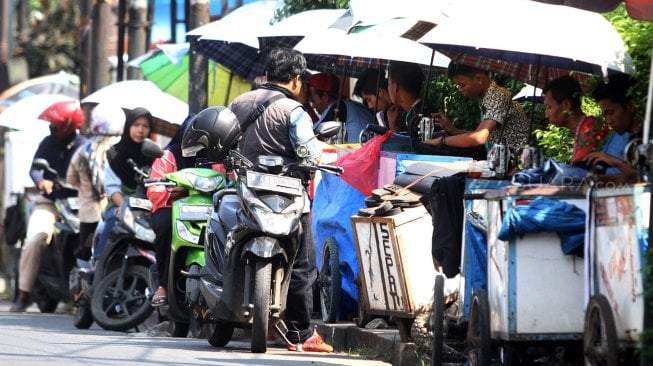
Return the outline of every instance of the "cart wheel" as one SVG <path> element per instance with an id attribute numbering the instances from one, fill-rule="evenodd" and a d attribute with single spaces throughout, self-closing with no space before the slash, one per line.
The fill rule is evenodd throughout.
<path id="1" fill-rule="evenodd" d="M 490 366 L 490 323 L 489 319 L 490 313 L 488 300 L 486 292 L 482 289 L 476 289 L 472 296 L 472 301 L 470 309 L 466 341 L 466 346 L 468 357 L 469 365 Z"/>
<path id="2" fill-rule="evenodd" d="M 590 299 L 587 307 L 584 326 L 584 334 L 583 339 L 585 359 L 587 365 L 599 365 L 614 366 L 618 365 L 618 345 L 615 322 L 611 307 L 606 297 L 602 295 L 594 295 Z"/>
<path id="3" fill-rule="evenodd" d="M 432 307 L 433 314 L 432 319 L 433 344 L 432 345 L 432 366 L 441 366 L 443 361 L 444 325 L 444 277 L 441 275 L 435 275 L 434 294 L 434 301 Z"/>
<path id="4" fill-rule="evenodd" d="M 356 319 L 355 317 L 355 322 L 358 327 L 362 328 L 368 323 L 372 320 L 372 316 L 367 313 L 363 297 L 361 296 L 362 292 L 361 288 L 362 286 L 362 282 L 360 278 L 361 274 L 358 275 L 355 281 L 359 296 L 358 295 L 357 310 L 358 313 Z"/>
<path id="5" fill-rule="evenodd" d="M 340 308 L 341 296 L 341 276 L 339 268 L 339 257 L 337 243 L 333 237 L 328 237 L 325 241 L 322 253 L 322 261 L 318 281 L 320 292 L 320 300 L 322 319 L 325 323 L 335 323 L 337 319 L 337 315 Z"/>

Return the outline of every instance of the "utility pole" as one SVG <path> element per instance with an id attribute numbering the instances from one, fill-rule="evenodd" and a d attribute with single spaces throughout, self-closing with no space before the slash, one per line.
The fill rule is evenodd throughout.
<path id="1" fill-rule="evenodd" d="M 93 8 L 93 0 L 82 0 L 80 3 L 80 24 L 78 37 L 80 41 L 79 49 L 80 55 L 80 81 L 79 100 L 81 100 L 89 94 L 89 85 L 91 78 L 91 26 L 90 21 Z"/>
<path id="2" fill-rule="evenodd" d="M 0 0 L 0 92 L 4 90 L 10 86 L 9 68 L 8 66 L 11 55 L 10 43 L 12 18 L 12 1 L 8 0 Z"/>
<path id="3" fill-rule="evenodd" d="M 148 4 L 147 0 L 131 0 L 129 6 L 128 47 L 128 52 L 129 60 L 132 60 L 144 54 L 148 47 L 149 41 L 147 38 L 147 29 L 149 26 L 147 19 L 147 10 Z M 127 68 L 127 79 L 141 79 L 141 73 L 139 69 L 135 68 Z"/>
<path id="4" fill-rule="evenodd" d="M 190 44 L 189 57 L 189 95 L 188 100 L 190 113 L 198 113 L 202 110 L 208 107 L 208 97 L 207 93 L 208 87 L 208 78 L 207 74 L 208 66 L 208 61 L 207 57 L 197 52 L 196 48 L 199 41 L 199 36 L 194 36 L 187 39 Z M 194 29 L 205 24 L 208 24 L 210 20 L 210 4 L 209 0 L 190 0 L 190 14 L 188 24 L 188 30 Z"/>
<path id="5" fill-rule="evenodd" d="M 92 17 L 91 36 L 91 62 L 90 64 L 92 68 L 88 94 L 100 89 L 108 84 L 110 79 L 109 70 L 109 65 L 107 47 L 107 40 L 109 36 L 111 24 L 109 23 L 111 19 L 111 0 L 96 0 Z"/>

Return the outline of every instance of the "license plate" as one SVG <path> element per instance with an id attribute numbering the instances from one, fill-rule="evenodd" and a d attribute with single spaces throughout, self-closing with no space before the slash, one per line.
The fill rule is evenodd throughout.
<path id="1" fill-rule="evenodd" d="M 133 197 L 129 197 L 129 206 L 133 208 L 137 208 L 150 211 L 152 207 L 152 203 L 149 200 L 140 198 Z"/>
<path id="2" fill-rule="evenodd" d="M 209 217 L 212 207 L 211 205 L 197 205 L 185 204 L 180 206 L 180 214 L 179 218 L 182 220 L 205 220 Z"/>
<path id="3" fill-rule="evenodd" d="M 300 179 L 256 172 L 252 171 L 247 171 L 247 184 L 250 188 L 259 189 L 277 192 L 290 194 L 298 196 L 302 196 L 303 192 L 302 184 Z"/>

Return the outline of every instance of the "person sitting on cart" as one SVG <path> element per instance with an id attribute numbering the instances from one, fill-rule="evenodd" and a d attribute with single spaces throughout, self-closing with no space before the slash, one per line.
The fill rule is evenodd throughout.
<path id="1" fill-rule="evenodd" d="M 341 94 L 340 81 L 336 75 L 331 73 L 318 73 L 309 78 L 309 86 L 308 91 L 311 104 L 320 115 L 320 119 L 314 124 L 314 128 L 324 121 L 339 121 L 345 124 L 345 134 L 344 143 L 359 143 L 361 133 L 369 123 L 374 123 L 374 117 L 371 111 L 365 106 L 359 103 L 343 97 Z"/>
<path id="2" fill-rule="evenodd" d="M 587 164 L 591 166 L 602 165 L 607 167 L 604 173 L 609 175 L 620 174 L 632 175 L 637 173 L 636 167 L 624 158 L 624 149 L 631 140 L 642 137 L 642 121 L 637 114 L 634 104 L 631 98 L 630 90 L 634 81 L 626 74 L 615 74 L 610 76 L 607 83 L 601 83 L 594 89 L 592 96 L 598 104 L 609 126 L 613 132 L 601 151 L 589 153 L 586 157 Z"/>
<path id="3" fill-rule="evenodd" d="M 599 150 L 604 138 L 606 137 L 609 131 L 607 124 L 603 121 L 594 117 L 584 115 L 581 109 L 581 96 L 582 92 L 580 82 L 571 76 L 567 75 L 552 80 L 543 88 L 545 116 L 552 125 L 559 127 L 565 127 L 574 133 L 574 137 L 573 152 L 571 161 L 574 162 L 584 160 L 588 154 Z"/>
<path id="4" fill-rule="evenodd" d="M 407 132 L 405 116 L 405 111 L 399 106 L 393 103 L 390 97 L 388 89 L 388 81 L 379 69 L 368 69 L 359 75 L 354 88 L 353 94 L 361 98 L 370 110 L 377 111 L 384 126 L 395 132 Z"/>
<path id="5" fill-rule="evenodd" d="M 488 71 L 461 64 L 451 62 L 448 66 L 448 77 L 458 85 L 459 92 L 468 99 L 475 99 L 480 102 L 482 114 L 481 122 L 474 131 L 469 131 L 457 129 L 445 114 L 440 112 L 434 115 L 435 121 L 441 125 L 447 134 L 429 140 L 424 143 L 435 146 L 471 147 L 497 144 L 504 141 L 511 150 L 517 152 L 527 145 L 529 140 L 529 127 L 528 118 L 520 104 L 512 99 L 510 91 L 498 85 L 495 81 L 491 79 Z"/>

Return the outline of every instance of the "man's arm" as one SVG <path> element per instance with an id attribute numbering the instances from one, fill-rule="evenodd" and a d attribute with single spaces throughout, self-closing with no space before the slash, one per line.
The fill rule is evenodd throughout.
<path id="1" fill-rule="evenodd" d="M 306 145 L 308 149 L 310 158 L 316 159 L 320 156 L 322 149 L 312 129 L 312 120 L 306 111 L 301 108 L 296 108 L 291 112 L 290 119 L 290 126 L 289 137 L 294 149 L 301 145 Z"/>

